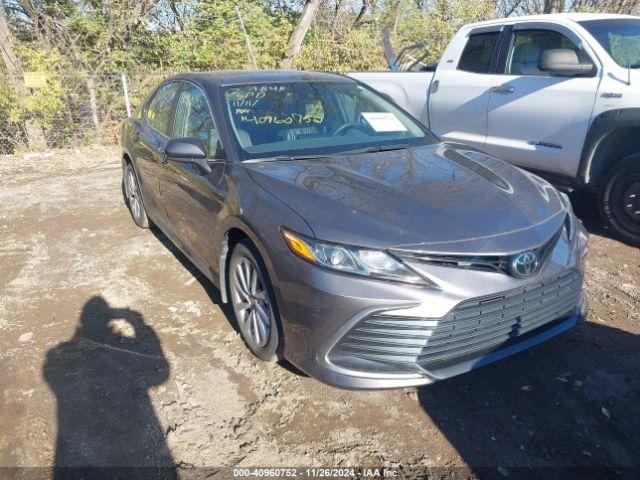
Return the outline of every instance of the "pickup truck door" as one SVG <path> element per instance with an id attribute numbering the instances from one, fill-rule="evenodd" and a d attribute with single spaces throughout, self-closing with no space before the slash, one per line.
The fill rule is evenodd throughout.
<path id="1" fill-rule="evenodd" d="M 464 143 L 483 150 L 487 132 L 487 110 L 490 88 L 493 84 L 493 70 L 497 59 L 498 41 L 503 25 L 461 30 L 453 39 L 440 60 L 431 85 L 428 108 L 430 129 L 444 140 Z"/>
<path id="2" fill-rule="evenodd" d="M 538 61 L 542 52 L 547 49 L 569 48 L 575 50 L 582 63 L 589 62 L 594 63 L 595 56 L 575 33 L 563 26 L 537 22 L 516 24 L 512 30 L 504 33 L 507 37 L 503 43 L 506 55 L 501 55 L 502 59 L 489 94 L 488 119 L 488 131 L 485 148 L 486 152 L 520 166 L 570 177 L 576 175 L 600 80 L 596 70 L 588 76 L 576 77 L 552 76 L 538 69 Z"/>

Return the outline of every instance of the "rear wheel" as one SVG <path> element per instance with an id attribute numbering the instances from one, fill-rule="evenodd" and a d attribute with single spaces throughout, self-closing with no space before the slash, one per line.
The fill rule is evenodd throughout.
<path id="1" fill-rule="evenodd" d="M 148 218 L 143 204 L 138 182 L 134 171 L 132 167 L 129 163 L 125 163 L 123 171 L 123 181 L 125 198 L 134 222 L 141 228 L 149 228 L 149 223 Z"/>
<path id="2" fill-rule="evenodd" d="M 600 211 L 602 218 L 615 235 L 624 241 L 636 246 L 640 246 L 640 155 L 635 155 L 623 160 L 614 166 L 607 177 L 605 185 L 600 194 Z"/>
<path id="3" fill-rule="evenodd" d="M 272 287 L 265 266 L 256 249 L 247 239 L 237 244 L 234 249 L 230 261 L 228 275 L 230 295 L 236 321 L 243 339 L 249 348 L 256 356 L 265 361 L 278 361 L 277 353 L 280 341 L 280 331 L 278 319 L 278 312 Z"/>

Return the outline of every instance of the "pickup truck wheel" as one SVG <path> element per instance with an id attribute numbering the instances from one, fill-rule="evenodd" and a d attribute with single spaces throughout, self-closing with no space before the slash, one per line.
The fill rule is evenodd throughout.
<path id="1" fill-rule="evenodd" d="M 614 234 L 624 241 L 635 246 L 640 246 L 640 153 L 627 158 L 617 163 L 607 176 L 605 185 L 600 194 L 600 212 L 604 221 Z"/>
<path id="2" fill-rule="evenodd" d="M 235 319 L 245 343 L 258 358 L 268 362 L 274 362 L 278 360 L 278 353 L 281 342 L 281 332 L 277 306 L 269 277 L 265 266 L 256 248 L 247 239 L 237 244 L 233 251 L 229 265 L 228 274 L 228 282 Z"/>
<path id="3" fill-rule="evenodd" d="M 149 227 L 149 222 L 143 203 L 138 182 L 134 171 L 132 167 L 129 163 L 125 163 L 123 170 L 123 183 L 125 199 L 133 219 L 137 226 L 145 229 Z"/>

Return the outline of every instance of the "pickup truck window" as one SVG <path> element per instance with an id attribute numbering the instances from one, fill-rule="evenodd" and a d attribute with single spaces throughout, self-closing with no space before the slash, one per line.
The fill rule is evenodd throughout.
<path id="1" fill-rule="evenodd" d="M 457 68 L 464 71 L 476 73 L 488 73 L 490 69 L 491 61 L 500 33 L 501 32 L 484 32 L 486 33 L 471 34 L 463 51 Z"/>
<path id="2" fill-rule="evenodd" d="M 519 30 L 513 32 L 509 50 L 508 52 L 505 73 L 511 75 L 548 75 L 538 69 L 538 62 L 543 51 L 551 49 L 570 49 L 575 51 L 581 63 L 592 63 L 588 55 L 577 46 L 572 40 L 558 32 L 552 30 L 536 29 L 529 30 Z"/>
<path id="3" fill-rule="evenodd" d="M 579 22 L 579 24 L 589 32 L 600 44 L 617 64 L 623 67 L 640 68 L 640 19 L 615 19 L 592 20 Z"/>
<path id="4" fill-rule="evenodd" d="M 281 156 L 329 155 L 366 148 L 392 146 L 400 148 L 436 143 L 436 139 L 418 123 L 380 95 L 369 89 L 354 82 L 284 82 L 279 83 L 227 86 L 224 90 L 225 112 L 234 133 L 241 160 Z"/>

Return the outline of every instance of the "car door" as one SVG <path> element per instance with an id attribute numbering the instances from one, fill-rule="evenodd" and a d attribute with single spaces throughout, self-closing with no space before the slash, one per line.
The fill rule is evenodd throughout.
<path id="1" fill-rule="evenodd" d="M 215 120 L 205 93 L 196 85 L 185 81 L 178 97 L 171 132 L 172 139 L 194 137 L 200 139 L 204 145 L 211 172 L 206 175 L 195 163 L 174 162 L 165 158 L 160 177 L 160 187 L 162 202 L 173 230 L 179 237 L 179 241 L 200 269 L 207 269 L 212 265 L 218 265 L 214 255 L 215 227 L 227 193 L 226 162 L 222 157 L 220 139 Z"/>
<path id="2" fill-rule="evenodd" d="M 493 25 L 489 27 L 484 27 L 461 31 L 454 39 L 445 52 L 439 64 L 433 79 L 429 96 L 429 116 L 431 129 L 444 140 L 464 143 L 480 149 L 484 147 L 487 130 L 487 119 L 486 115 L 489 97 L 489 90 L 493 81 L 493 71 L 497 57 L 497 47 L 502 25 Z M 457 59 L 458 52 L 462 52 Z"/>
<path id="3" fill-rule="evenodd" d="M 161 150 L 169 139 L 168 134 L 169 122 L 179 85 L 177 82 L 169 82 L 159 87 L 146 103 L 140 113 L 140 117 L 134 121 L 134 149 L 141 186 L 144 195 L 145 207 L 155 213 L 154 217 L 164 217 L 165 213 L 159 201 L 160 196 L 158 175 L 162 162 Z"/>
<path id="4" fill-rule="evenodd" d="M 488 131 L 485 148 L 486 152 L 520 166 L 570 177 L 576 176 L 580 157 L 590 120 L 600 79 L 594 61 L 595 56 L 574 32 L 562 26 L 545 23 L 525 23 L 515 25 L 509 34 L 507 53 L 504 57 L 504 66 L 499 66 L 501 74 L 496 75 L 489 97 L 488 120 Z M 552 76 L 538 69 L 538 63 L 543 50 L 560 48 L 575 50 L 581 63 L 591 62 L 594 66 L 593 72 L 583 76 Z"/>

